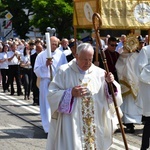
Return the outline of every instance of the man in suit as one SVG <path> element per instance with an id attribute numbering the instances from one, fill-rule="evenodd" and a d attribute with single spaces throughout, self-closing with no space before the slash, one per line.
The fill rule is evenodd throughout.
<path id="1" fill-rule="evenodd" d="M 75 42 L 71 42 L 69 45 L 70 48 L 72 53 L 71 54 L 66 56 L 68 62 L 69 62 L 73 59 L 75 58 L 76 52 L 75 46 L 78 46 L 76 45 L 78 44 L 75 45 Z"/>
<path id="2" fill-rule="evenodd" d="M 39 105 L 39 87 L 38 89 L 36 82 L 37 84 L 37 77 L 33 70 L 34 70 L 34 68 L 35 60 L 38 54 L 42 51 L 43 51 L 43 48 L 40 42 L 38 43 L 36 43 L 36 49 L 35 47 L 36 52 L 32 55 L 30 56 L 32 68 L 32 85 L 33 99 L 33 104 L 34 106 Z"/>

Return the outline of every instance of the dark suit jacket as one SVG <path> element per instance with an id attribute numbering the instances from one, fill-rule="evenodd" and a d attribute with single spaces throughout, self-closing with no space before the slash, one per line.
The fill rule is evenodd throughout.
<path id="1" fill-rule="evenodd" d="M 36 74 L 34 72 L 34 68 L 35 60 L 37 56 L 37 53 L 34 53 L 34 54 L 30 56 L 30 58 L 32 69 L 32 80 L 33 78 L 32 82 L 32 86 L 36 86 L 36 82 L 37 78 Z"/>
<path id="2" fill-rule="evenodd" d="M 73 58 L 74 60 L 74 57 L 71 53 L 70 55 L 66 56 L 67 61 L 70 62 Z"/>

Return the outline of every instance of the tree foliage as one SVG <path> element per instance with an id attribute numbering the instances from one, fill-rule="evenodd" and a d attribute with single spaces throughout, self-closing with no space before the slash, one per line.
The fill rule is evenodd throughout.
<path id="1" fill-rule="evenodd" d="M 69 38 L 71 36 L 69 35 L 73 33 L 72 21 L 73 15 L 73 1 L 71 0 L 1 0 L 0 5 L 0 17 L 4 17 L 6 13 L 2 13 L 8 11 L 13 15 L 13 18 L 11 19 L 13 23 L 13 27 L 16 33 L 22 38 L 26 38 L 26 33 L 28 33 L 30 29 L 31 26 L 39 29 L 39 30 L 43 35 L 46 31 L 46 27 L 56 28 L 57 36 L 60 38 L 65 37 Z"/>
<path id="2" fill-rule="evenodd" d="M 38 27 L 43 34 L 45 32 L 47 27 L 56 28 L 57 36 L 60 38 L 65 37 L 69 38 L 71 36 L 69 35 L 73 33 L 72 23 L 73 9 L 73 1 L 71 0 L 34 0 L 32 2 L 35 14 L 33 18 L 32 23 L 37 29 Z"/>
<path id="3" fill-rule="evenodd" d="M 2 13 L 2 10 L 6 10 L 10 12 L 13 16 L 13 18 L 11 19 L 13 23 L 13 28 L 18 35 L 22 38 L 26 38 L 26 33 L 28 33 L 30 26 L 29 16 L 33 14 L 34 12 L 32 6 L 32 1 L 30 0 L 24 0 L 26 1 L 20 0 L 2 0 L 1 2 L 0 9 Z"/>

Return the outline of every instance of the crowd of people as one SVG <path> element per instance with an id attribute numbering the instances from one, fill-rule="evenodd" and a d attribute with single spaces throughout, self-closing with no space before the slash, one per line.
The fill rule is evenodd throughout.
<path id="1" fill-rule="evenodd" d="M 141 35 L 136 37 L 139 42 L 136 50 L 128 52 L 124 50 L 124 46 L 127 36 L 125 35 L 121 35 L 119 40 L 115 37 L 108 35 L 101 42 L 106 57 L 108 68 L 110 72 L 105 72 L 100 50 L 98 54 L 98 63 L 95 58 L 96 40 L 89 36 L 81 40 L 77 40 L 64 38 L 60 40 L 55 36 L 50 37 L 52 59 L 47 59 L 47 49 L 45 41 L 39 38 L 27 41 L 16 38 L 0 43 L 0 67 L 3 92 L 10 92 L 11 96 L 17 93 L 17 96 L 24 95 L 24 100 L 32 100 L 34 106 L 39 105 L 41 117 L 42 125 L 45 133 L 48 134 L 47 150 L 58 150 L 63 149 L 68 150 L 76 148 L 79 149 L 98 149 L 105 150 L 109 148 L 112 143 L 112 135 L 116 128 L 118 123 L 115 118 L 117 117 L 113 107 L 113 103 L 108 83 L 112 83 L 114 88 L 115 94 L 122 119 L 123 124 L 125 127 L 125 133 L 134 133 L 135 131 L 134 124 L 144 124 L 141 150 L 145 150 L 149 147 L 150 127 L 149 94 L 149 70 L 150 48 L 148 42 L 148 36 L 146 35 L 145 40 Z M 14 86 L 14 82 L 16 82 L 16 92 Z"/>

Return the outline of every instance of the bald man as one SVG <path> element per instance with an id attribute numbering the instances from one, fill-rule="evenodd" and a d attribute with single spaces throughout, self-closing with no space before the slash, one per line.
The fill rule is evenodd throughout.
<path id="1" fill-rule="evenodd" d="M 70 55 L 71 53 L 70 47 L 68 46 L 69 44 L 69 42 L 67 38 L 63 38 L 61 42 L 61 47 L 60 45 L 59 50 L 63 52 L 66 56 Z"/>
<path id="2" fill-rule="evenodd" d="M 50 75 L 51 77 L 50 70 L 50 65 L 52 69 L 52 76 L 54 76 L 58 68 L 63 64 L 67 63 L 66 57 L 64 53 L 59 50 L 58 49 L 58 43 L 59 41 L 57 37 L 53 36 L 50 39 L 51 43 L 51 47 L 52 57 L 53 58 L 52 61 L 47 59 L 47 50 L 44 51 L 39 54 L 36 59 L 34 67 L 34 71 L 37 77 L 40 78 L 40 82 L 39 89 L 40 93 L 39 95 L 40 107 L 40 111 L 42 123 L 43 128 L 45 133 L 48 133 L 49 129 L 49 125 L 51 120 L 51 113 L 50 106 L 47 99 L 48 87 L 50 83 Z"/>

